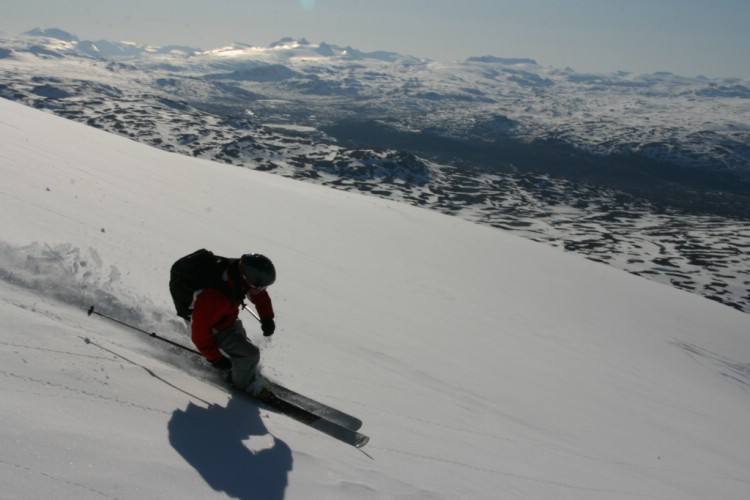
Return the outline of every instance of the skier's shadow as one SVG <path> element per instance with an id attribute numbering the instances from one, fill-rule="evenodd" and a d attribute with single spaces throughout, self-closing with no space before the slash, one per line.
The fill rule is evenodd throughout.
<path id="1" fill-rule="evenodd" d="M 288 473 L 292 468 L 293 461 L 290 448 L 282 441 L 269 435 L 262 420 L 257 406 L 235 395 L 229 401 L 226 407 L 212 404 L 205 408 L 189 402 L 185 410 L 175 410 L 168 424 L 170 445 L 194 468 L 213 489 L 239 499 L 284 499 Z M 263 436 L 255 441 L 261 441 L 264 446 L 259 451 L 251 451 L 244 442 L 253 436 Z"/>

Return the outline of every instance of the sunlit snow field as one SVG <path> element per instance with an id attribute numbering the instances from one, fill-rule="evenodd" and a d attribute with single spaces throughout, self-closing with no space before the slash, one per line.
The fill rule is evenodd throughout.
<path id="1" fill-rule="evenodd" d="M 164 152 L 0 99 L 0 315 L 0 481 L 6 498 L 212 498 L 367 499 L 371 498 L 744 499 L 750 497 L 750 433 L 750 317 L 725 306 L 493 228 L 394 202 Z M 86 314 L 88 305 L 187 345 L 191 340 L 173 312 L 166 285 L 172 261 L 202 246 L 229 256 L 257 250 L 273 258 L 280 276 L 271 291 L 277 313 L 277 334 L 264 340 L 250 315 L 244 322 L 262 350 L 264 372 L 290 387 L 361 417 L 371 442 L 360 451 L 224 391 L 207 365 L 149 337 Z"/>

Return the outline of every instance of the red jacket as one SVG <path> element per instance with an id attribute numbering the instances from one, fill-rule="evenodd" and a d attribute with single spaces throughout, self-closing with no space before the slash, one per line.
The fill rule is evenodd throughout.
<path id="1" fill-rule="evenodd" d="M 213 335 L 218 332 L 230 327 L 236 322 L 240 311 L 241 301 L 231 299 L 217 289 L 207 288 L 200 291 L 195 300 L 191 319 L 192 341 L 201 353 L 211 362 L 218 361 L 222 355 L 214 341 Z M 274 313 L 271 300 L 267 290 L 254 294 L 248 294 L 247 298 L 254 304 L 261 319 L 274 318 Z"/>

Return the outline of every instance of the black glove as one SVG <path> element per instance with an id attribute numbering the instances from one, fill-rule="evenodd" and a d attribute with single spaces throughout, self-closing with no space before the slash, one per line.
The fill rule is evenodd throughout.
<path id="1" fill-rule="evenodd" d="M 261 320 L 261 328 L 264 336 L 267 337 L 273 335 L 275 331 L 275 323 L 273 318 L 266 318 Z"/>
<path id="2" fill-rule="evenodd" d="M 232 366 L 231 360 L 227 356 L 223 356 L 219 359 L 211 362 L 212 366 L 217 369 L 223 371 L 230 370 Z"/>

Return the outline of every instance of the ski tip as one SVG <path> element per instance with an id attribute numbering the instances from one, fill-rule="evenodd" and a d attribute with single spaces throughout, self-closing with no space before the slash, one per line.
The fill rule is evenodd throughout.
<path id="1" fill-rule="evenodd" d="M 369 437 L 363 435 L 356 441 L 355 446 L 357 448 L 361 448 L 365 446 L 369 441 Z"/>

